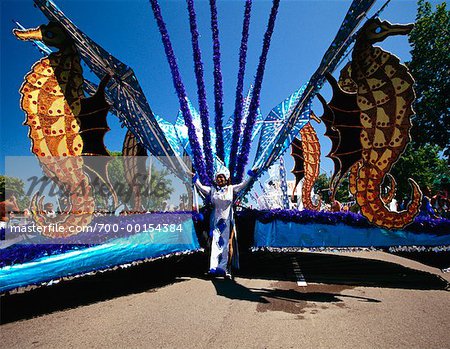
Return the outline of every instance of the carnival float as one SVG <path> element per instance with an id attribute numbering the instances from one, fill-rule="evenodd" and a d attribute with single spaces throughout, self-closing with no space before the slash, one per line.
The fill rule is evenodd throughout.
<path id="1" fill-rule="evenodd" d="M 384 40 L 393 35 L 407 35 L 414 25 L 392 24 L 379 18 L 387 2 L 370 18 L 365 17 L 376 1 L 353 0 L 333 41 L 310 79 L 264 116 L 259 107 L 265 67 L 280 1 L 273 0 L 254 82 L 247 93 L 243 90 L 252 0 L 245 2 L 234 113 L 225 121 L 223 109 L 223 82 L 216 1 L 210 0 L 214 67 L 214 119 L 208 107 L 194 0 L 187 0 L 199 109 L 195 109 L 187 94 L 158 1 L 150 0 L 171 73 L 180 111 L 174 124 L 154 114 L 132 69 L 104 49 L 81 30 L 51 0 L 34 0 L 37 7 L 50 21 L 34 29 L 25 29 L 18 22 L 14 34 L 17 39 L 34 43 L 43 55 L 25 76 L 20 92 L 20 105 L 25 114 L 32 152 L 38 161 L 44 175 L 64 191 L 64 213 L 49 218 L 44 207 L 44 196 L 36 190 L 30 202 L 31 225 L 41 227 L 41 234 L 30 236 L 4 231 L 0 269 L 0 289 L 2 293 L 134 264 L 174 255 L 202 251 L 201 232 L 209 229 L 208 207 L 211 199 L 192 186 L 193 174 L 203 185 L 213 185 L 216 173 L 226 173 L 232 184 L 242 183 L 248 168 L 250 176 L 234 196 L 240 248 L 269 250 L 410 247 L 446 250 L 450 244 L 449 221 L 418 217 L 422 200 L 421 190 L 412 177 L 410 202 L 402 212 L 391 211 L 388 207 L 395 194 L 396 183 L 390 171 L 409 143 L 415 96 L 413 77 L 396 56 L 382 48 Z M 135 182 L 136 173 L 148 173 L 148 156 L 156 158 L 186 189 L 188 204 L 182 211 L 154 210 L 148 213 L 141 188 L 144 182 Z M 319 175 L 321 146 L 313 124 L 324 122 L 332 147 L 329 155 L 335 167 L 330 186 L 331 201 L 344 178 L 348 178 L 349 189 L 360 212 L 324 212 L 322 202 L 312 190 Z M 109 128 L 106 117 L 108 112 L 113 113 L 127 130 L 123 145 L 124 183 L 132 190 L 132 204 L 124 209 L 128 214 L 117 214 L 119 199 L 108 172 L 112 157 L 102 141 Z M 105 188 L 109 213 L 101 214 L 95 182 Z M 288 184 L 283 155 L 289 151 L 294 161 L 293 175 L 296 179 Z M 331 85 L 333 96 L 328 102 L 319 92 L 325 83 Z M 322 117 L 313 112 L 311 102 L 317 97 L 324 109 Z M 98 77 L 98 85 L 86 78 L 83 72 L 83 64 Z M 70 230 L 72 226 L 96 228 L 87 233 Z M 349 59 L 336 78 L 332 75 L 345 58 Z M 116 228 L 106 234 L 97 228 L 109 225 Z M 244 203 L 249 197 L 255 204 L 251 210 Z M 260 180 L 268 172 L 269 180 Z"/>

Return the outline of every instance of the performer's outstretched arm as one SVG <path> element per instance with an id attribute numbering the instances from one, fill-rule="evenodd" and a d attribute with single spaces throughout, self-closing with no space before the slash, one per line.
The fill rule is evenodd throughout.
<path id="1" fill-rule="evenodd" d="M 242 182 L 233 186 L 233 193 L 236 194 L 240 191 L 247 186 L 247 185 L 252 179 L 256 177 L 256 170 L 249 170 L 248 173 L 248 177 Z"/>
<path id="2" fill-rule="evenodd" d="M 200 181 L 196 173 L 193 178 L 193 181 L 195 185 L 201 193 L 205 195 L 209 195 L 211 191 L 211 187 L 203 185 Z"/>

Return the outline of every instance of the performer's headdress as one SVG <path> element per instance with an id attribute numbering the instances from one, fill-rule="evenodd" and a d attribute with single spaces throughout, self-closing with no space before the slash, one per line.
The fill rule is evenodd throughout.
<path id="1" fill-rule="evenodd" d="M 216 177 L 221 174 L 225 176 L 225 177 L 227 181 L 230 177 L 230 172 L 226 166 L 217 158 L 214 160 L 216 160 L 214 165 L 215 169 L 215 177 Z"/>

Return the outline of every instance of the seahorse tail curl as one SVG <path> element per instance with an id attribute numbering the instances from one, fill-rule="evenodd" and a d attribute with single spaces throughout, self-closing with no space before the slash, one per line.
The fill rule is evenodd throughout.
<path id="1" fill-rule="evenodd" d="M 360 168 L 356 189 L 356 200 L 361 209 L 361 213 L 372 223 L 382 228 L 391 229 L 401 229 L 413 221 L 414 217 L 419 213 L 422 199 L 422 194 L 418 185 L 414 180 L 408 179 L 412 189 L 412 199 L 406 210 L 399 212 L 393 212 L 388 209 L 380 194 L 381 184 L 385 175 L 374 167 L 370 166 L 364 166 Z"/>

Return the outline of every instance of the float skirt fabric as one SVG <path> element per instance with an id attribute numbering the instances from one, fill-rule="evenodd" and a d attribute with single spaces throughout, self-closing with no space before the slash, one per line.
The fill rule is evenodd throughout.
<path id="1" fill-rule="evenodd" d="M 403 246 L 443 246 L 450 245 L 450 231 L 446 234 L 434 234 L 433 231 L 425 232 L 414 232 L 401 230 L 395 231 L 391 231 L 375 227 L 355 227 L 340 223 L 333 225 L 314 223 L 310 224 L 291 222 L 276 220 L 264 223 L 258 220 L 256 222 L 254 236 L 254 247 L 292 247 L 305 248 L 334 247 L 338 248 L 343 247 L 380 247 Z"/>
<path id="2" fill-rule="evenodd" d="M 9 265 L 0 268 L 0 294 L 20 287 L 37 285 L 64 277 L 76 276 L 99 270 L 104 270 L 138 261 L 157 258 L 179 253 L 196 251 L 200 248 L 191 219 L 187 219 L 182 224 L 180 231 L 169 233 L 160 231 L 144 232 L 125 237 L 117 238 L 105 243 L 54 255 L 46 256 L 24 263 Z"/>

